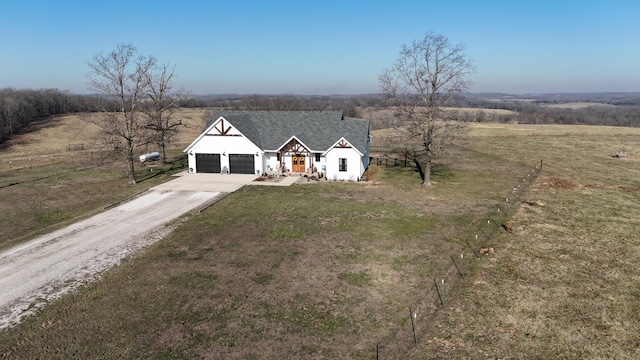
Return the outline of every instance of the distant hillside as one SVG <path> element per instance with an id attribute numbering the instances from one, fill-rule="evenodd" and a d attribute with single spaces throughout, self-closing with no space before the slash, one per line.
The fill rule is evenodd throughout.
<path id="1" fill-rule="evenodd" d="M 460 109 L 461 121 L 497 123 L 546 124 L 573 124 L 627 126 L 640 127 L 640 93 L 576 93 L 542 94 L 474 93 L 463 93 L 455 97 L 446 107 Z M 287 111 L 299 110 L 316 111 L 342 111 L 346 117 L 360 118 L 367 117 L 371 110 L 389 109 L 392 104 L 379 94 L 341 95 L 256 95 L 221 94 L 217 95 L 194 95 L 180 104 L 185 108 L 213 108 L 235 110 L 254 110 Z M 55 89 L 21 90 L 7 88 L 0 90 L 0 142 L 24 131 L 32 122 L 54 115 L 99 111 L 115 111 L 119 109 L 112 100 L 98 95 L 76 95 Z M 384 118 L 370 118 L 378 128 L 390 125 Z"/>
<path id="2" fill-rule="evenodd" d="M 615 105 L 640 105 L 640 92 L 606 92 L 602 93 L 555 93 L 533 94 L 518 94 L 496 93 L 465 93 L 464 97 L 481 100 L 491 101 L 508 102 L 521 101 L 538 103 L 543 104 L 549 104 L 586 102 L 591 103 L 599 103 Z"/>
<path id="3" fill-rule="evenodd" d="M 591 108 L 596 107 L 615 107 L 616 105 L 609 104 L 605 103 L 593 102 L 569 102 L 567 103 L 562 103 L 544 104 L 542 105 L 550 108 L 563 109 L 570 109 L 574 110 Z"/>
<path id="4" fill-rule="evenodd" d="M 519 94 L 489 93 L 466 93 L 458 99 L 458 106 L 462 106 L 489 109 L 503 109 L 515 112 L 516 116 L 501 116 L 497 122 L 510 122 L 524 124 L 572 124 L 640 127 L 640 93 L 572 93 L 550 94 Z M 490 117 L 480 120 L 490 122 L 495 119 Z"/>

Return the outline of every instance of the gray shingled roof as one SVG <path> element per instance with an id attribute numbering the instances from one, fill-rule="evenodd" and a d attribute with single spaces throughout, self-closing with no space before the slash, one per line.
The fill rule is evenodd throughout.
<path id="1" fill-rule="evenodd" d="M 369 121 L 363 120 L 344 120 L 341 112 L 337 111 L 220 111 L 214 113 L 207 125 L 207 128 L 221 116 L 227 120 L 250 140 L 263 150 L 279 150 L 293 135 L 308 147 L 313 152 L 323 152 L 327 150 L 343 137 L 363 154 L 365 153 L 369 132 Z"/>

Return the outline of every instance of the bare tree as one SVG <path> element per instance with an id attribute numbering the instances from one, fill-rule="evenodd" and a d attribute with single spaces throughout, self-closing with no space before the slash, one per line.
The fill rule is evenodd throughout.
<path id="1" fill-rule="evenodd" d="M 152 56 L 147 57 L 138 54 L 135 46 L 131 44 L 118 44 L 116 49 L 107 54 L 101 53 L 95 55 L 91 61 L 86 62 L 90 70 L 88 74 L 89 84 L 91 88 L 109 96 L 116 100 L 120 109 L 120 112 L 110 112 L 104 111 L 101 117 L 94 118 L 93 122 L 100 127 L 106 139 L 114 139 L 113 149 L 123 155 L 126 163 L 126 173 L 130 184 L 135 184 L 135 158 L 134 153 L 135 147 L 145 141 L 145 127 L 138 110 L 148 84 L 147 75 L 156 63 L 156 58 Z"/>
<path id="2" fill-rule="evenodd" d="M 179 127 L 183 126 L 182 120 L 176 117 L 175 113 L 181 103 L 188 95 L 184 90 L 176 93 L 170 93 L 172 87 L 171 83 L 172 79 L 175 75 L 174 68 L 169 69 L 168 65 L 162 65 L 160 72 L 148 72 L 145 74 L 148 87 L 148 97 L 151 102 L 145 103 L 143 110 L 148 118 L 145 126 L 150 131 L 149 140 L 157 145 L 160 151 L 161 161 L 166 163 L 166 146 L 173 142 L 178 131 Z"/>
<path id="3" fill-rule="evenodd" d="M 390 68 L 385 70 L 378 77 L 383 94 L 394 103 L 400 112 L 399 121 L 395 126 L 404 138 L 404 150 L 414 163 L 421 176 L 423 186 L 431 186 L 431 167 L 433 158 L 460 132 L 464 124 L 456 118 L 455 113 L 443 110 L 453 95 L 467 89 L 470 84 L 470 76 L 475 70 L 475 66 L 465 53 L 466 47 L 461 44 L 451 44 L 445 36 L 430 32 L 425 34 L 423 39 L 414 41 L 411 45 L 404 45 L 395 64 Z"/>

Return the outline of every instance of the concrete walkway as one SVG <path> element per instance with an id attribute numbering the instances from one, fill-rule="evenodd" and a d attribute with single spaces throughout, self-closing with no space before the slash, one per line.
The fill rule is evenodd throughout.
<path id="1" fill-rule="evenodd" d="M 295 176 L 288 176 L 283 178 L 276 182 L 272 181 L 254 181 L 250 183 L 249 184 L 249 185 L 270 186 L 289 186 L 297 182 L 300 178 L 301 177 Z"/>
<path id="2" fill-rule="evenodd" d="M 152 188 L 152 190 L 165 191 L 165 190 L 198 191 L 232 192 L 240 188 L 245 185 L 270 186 L 289 186 L 297 182 L 302 177 L 298 176 L 286 176 L 281 178 L 276 181 L 256 181 L 259 177 L 254 175 L 236 174 L 216 174 L 202 173 L 190 174 L 185 171 L 175 175 L 175 179 Z"/>

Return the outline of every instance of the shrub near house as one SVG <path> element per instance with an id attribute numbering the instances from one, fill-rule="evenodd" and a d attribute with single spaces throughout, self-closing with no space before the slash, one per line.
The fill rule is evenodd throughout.
<path id="1" fill-rule="evenodd" d="M 300 111 L 228 111 L 215 113 L 209 122 L 205 131 L 184 150 L 188 155 L 189 173 L 225 173 L 258 174 L 279 172 L 308 173 L 317 172 L 331 180 L 360 180 L 369 163 L 370 129 L 369 121 L 344 118 L 341 112 L 333 111 L 322 112 Z"/>

